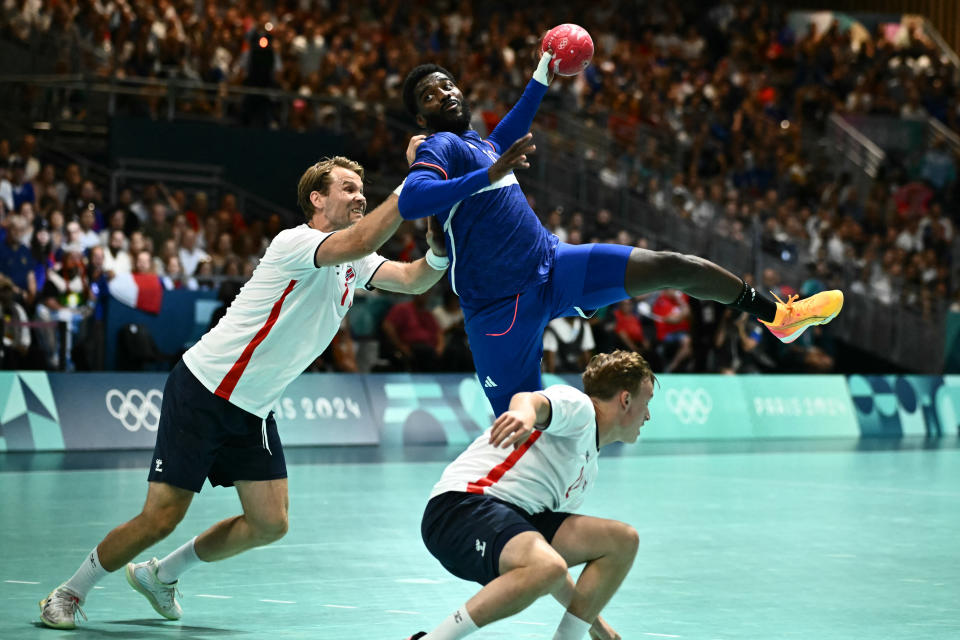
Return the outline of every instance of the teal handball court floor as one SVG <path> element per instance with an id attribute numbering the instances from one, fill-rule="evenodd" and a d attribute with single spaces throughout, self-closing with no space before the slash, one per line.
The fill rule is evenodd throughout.
<path id="1" fill-rule="evenodd" d="M 625 639 L 676 638 L 695 640 L 856 639 L 946 640 L 960 638 L 960 451 L 955 444 L 895 444 L 867 452 L 861 442 L 832 441 L 823 443 L 645 446 L 601 459 L 600 477 L 582 512 L 626 521 L 639 529 L 641 540 L 637 562 L 604 615 Z M 223 639 L 227 638 L 402 639 L 419 630 L 428 630 L 470 597 L 476 587 L 447 575 L 420 543 L 419 520 L 428 492 L 455 450 L 386 455 L 372 450 L 290 450 L 291 524 L 289 534 L 276 544 L 190 571 L 181 581 L 184 616 L 180 622 L 161 621 L 118 571 L 100 583 L 83 607 L 90 620 L 73 633 L 40 628 L 37 601 L 73 573 L 78 563 L 109 529 L 137 513 L 143 501 L 148 453 L 0 455 L 0 638 Z M 239 511 L 235 491 L 206 486 L 178 531 L 150 552 L 162 556 L 215 521 Z M 470 638 L 551 638 L 562 612 L 549 598 L 514 617 L 488 626 Z"/>

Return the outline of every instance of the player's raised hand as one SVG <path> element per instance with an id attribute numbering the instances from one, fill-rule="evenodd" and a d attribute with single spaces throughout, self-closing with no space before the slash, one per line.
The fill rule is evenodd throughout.
<path id="1" fill-rule="evenodd" d="M 416 156 L 416 151 L 420 144 L 426 139 L 426 135 L 420 134 L 411 137 L 406 150 L 406 158 L 410 166 L 414 163 Z"/>
<path id="2" fill-rule="evenodd" d="M 552 48 L 549 48 L 545 51 L 534 50 L 534 56 L 538 63 L 535 71 L 533 75 L 534 79 L 543 84 L 548 86 L 553 81 L 555 74 L 551 64 L 555 56 Z"/>
<path id="3" fill-rule="evenodd" d="M 506 448 L 511 445 L 515 448 L 524 442 L 533 433 L 536 416 L 535 412 L 523 410 L 508 410 L 499 416 L 492 425 L 489 443 L 500 448 Z"/>
<path id="4" fill-rule="evenodd" d="M 532 143 L 532 134 L 528 133 L 514 142 L 488 170 L 488 175 L 491 185 L 515 169 L 520 168 L 529 168 L 529 164 L 527 160 L 527 155 L 534 153 L 537 149 Z"/>

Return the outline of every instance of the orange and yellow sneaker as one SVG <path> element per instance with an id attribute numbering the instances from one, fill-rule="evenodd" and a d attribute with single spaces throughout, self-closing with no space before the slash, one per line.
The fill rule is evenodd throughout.
<path id="1" fill-rule="evenodd" d="M 774 294 L 777 301 L 777 311 L 775 319 L 772 323 L 763 322 L 774 335 L 784 343 L 790 343 L 797 339 L 810 326 L 826 324 L 838 315 L 842 307 L 844 299 L 842 292 L 838 290 L 822 291 L 800 301 L 798 295 L 789 296 L 786 304 Z"/>

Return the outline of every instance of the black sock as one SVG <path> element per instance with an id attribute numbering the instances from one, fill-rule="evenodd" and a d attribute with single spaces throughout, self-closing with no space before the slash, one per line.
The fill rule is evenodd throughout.
<path id="1" fill-rule="evenodd" d="M 732 302 L 728 305 L 737 309 L 748 313 L 766 322 L 774 322 L 776 315 L 777 307 L 775 302 L 757 293 L 755 289 L 744 281 L 742 290 L 739 296 Z"/>

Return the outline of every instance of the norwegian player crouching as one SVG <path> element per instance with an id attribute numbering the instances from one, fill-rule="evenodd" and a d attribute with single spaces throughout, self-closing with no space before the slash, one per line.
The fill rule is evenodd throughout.
<path id="1" fill-rule="evenodd" d="M 164 618 L 178 620 L 183 613 L 176 597 L 179 575 L 200 563 L 217 561 L 282 538 L 288 527 L 288 486 L 283 451 L 272 409 L 288 384 L 327 348 L 352 304 L 355 289 L 362 286 L 406 293 L 422 293 L 436 283 L 446 270 L 445 252 L 428 230 L 429 256 L 408 264 L 387 260 L 375 252 L 400 226 L 397 191 L 367 216 L 363 187 L 363 168 L 345 157 L 323 159 L 306 170 L 298 184 L 298 200 L 306 219 L 300 225 L 277 234 L 250 278 L 218 324 L 184 354 L 165 384 L 155 448 L 149 466 L 147 498 L 141 514 L 112 530 L 81 562 L 75 574 L 40 602 L 42 622 L 49 627 L 71 629 L 92 586 L 109 573 L 125 567 L 127 581 Z M 171 533 L 182 520 L 193 498 L 209 477 L 211 485 L 236 486 L 243 513 L 215 524 L 162 559 L 133 563 L 136 556 Z M 424 137 L 416 136 L 407 148 L 408 163 Z"/>
<path id="2" fill-rule="evenodd" d="M 625 523 L 569 513 L 578 508 L 597 477 L 599 448 L 614 442 L 634 443 L 647 419 L 656 379 L 648 363 L 637 353 L 618 351 L 593 357 L 583 375 L 584 393 L 567 385 L 554 385 L 542 391 L 515 393 L 507 410 L 446 469 L 433 489 L 423 516 L 421 532 L 427 548 L 452 575 L 485 585 L 430 634 L 420 632 L 409 639 L 457 640 L 486 625 L 522 611 L 541 596 L 552 594 L 566 609 L 553 638 L 559 640 L 620 637 L 599 615 L 631 568 L 639 544 L 636 530 Z M 575 585 L 568 568 L 587 563 Z"/>

